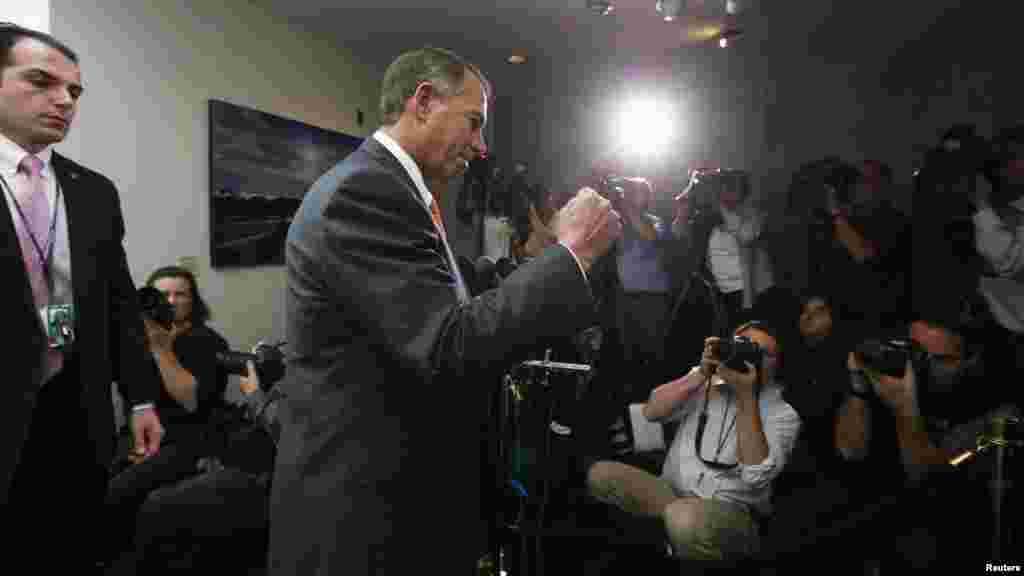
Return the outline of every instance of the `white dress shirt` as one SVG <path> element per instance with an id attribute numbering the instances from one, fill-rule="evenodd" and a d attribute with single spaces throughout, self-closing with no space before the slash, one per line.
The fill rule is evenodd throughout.
<path id="1" fill-rule="evenodd" d="M 60 303 L 72 303 L 72 295 L 70 246 L 68 238 L 67 219 L 64 200 L 62 193 L 56 212 L 55 242 L 53 250 L 52 259 L 48 264 L 53 283 L 50 301 Z M 6 184 L 4 193 L 14 226 L 20 226 L 21 218 L 15 201 L 13 187 L 19 164 L 29 153 L 0 133 L 0 174 Z M 48 202 L 47 213 L 52 216 L 58 186 L 51 162 L 52 156 L 52 147 L 48 147 L 36 155 L 44 163 L 41 174 L 45 184 Z M 45 243 L 47 239 L 39 238 L 40 243 Z"/>
<path id="2" fill-rule="evenodd" d="M 997 321 L 1008 330 L 1019 333 L 1024 333 L 1024 263 L 1024 198 L 1012 202 L 1010 207 L 1017 212 L 1016 222 L 1006 222 L 990 207 L 983 208 L 974 215 L 976 248 L 996 272 L 997 276 L 983 276 L 980 281 L 980 291 L 985 297 Z"/>
<path id="3" fill-rule="evenodd" d="M 705 397 L 705 387 L 700 387 L 687 398 L 670 418 L 681 422 L 663 465 L 662 476 L 679 495 L 692 494 L 705 499 L 716 499 L 742 504 L 763 515 L 771 514 L 772 481 L 783 471 L 794 448 L 801 424 L 798 414 L 782 397 L 782 388 L 773 382 L 760 389 L 758 401 L 763 430 L 769 449 L 768 456 L 758 464 L 738 464 L 735 468 L 727 470 L 714 470 L 703 464 L 693 449 L 700 415 Z M 737 406 L 735 394 L 727 384 L 716 387 L 722 393 L 712 397 L 708 405 L 708 415 L 702 440 L 701 455 L 705 460 L 727 464 L 738 462 L 737 451 Z M 694 367 L 686 378 L 702 378 L 698 367 Z"/>
<path id="4" fill-rule="evenodd" d="M 42 175 L 47 195 L 47 213 L 52 219 L 56 202 L 56 218 L 54 244 L 52 254 L 48 264 L 51 286 L 50 304 L 73 304 L 70 245 L 68 237 L 67 218 L 63 193 L 57 199 L 58 185 L 51 162 L 52 156 L 52 147 L 48 147 L 34 156 L 43 161 Z M 19 165 L 29 153 L 0 133 L 0 176 L 3 180 L 3 191 L 12 220 L 16 228 L 20 228 L 23 223 L 14 194 L 14 187 Z M 43 377 L 43 383 L 48 382 L 55 374 L 47 374 Z M 47 238 L 37 238 L 41 245 L 46 246 Z M 40 328 L 43 328 L 41 316 Z"/>
<path id="5" fill-rule="evenodd" d="M 738 235 L 741 225 L 739 216 L 728 211 L 722 210 L 724 223 L 714 227 L 710 234 L 707 255 L 709 267 L 719 289 L 724 295 L 742 290 L 744 286 L 743 273 Z"/>

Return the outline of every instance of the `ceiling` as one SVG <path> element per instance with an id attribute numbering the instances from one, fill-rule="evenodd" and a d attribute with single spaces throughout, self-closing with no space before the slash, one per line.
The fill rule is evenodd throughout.
<path id="1" fill-rule="evenodd" d="M 712 31 L 724 20 L 724 0 L 683 0 L 689 16 L 665 23 L 655 9 L 656 0 L 614 0 L 615 10 L 610 16 L 599 16 L 587 9 L 585 0 L 252 0 L 273 14 L 287 18 L 300 29 L 335 35 L 340 43 L 355 49 L 368 63 L 382 67 L 402 50 L 427 44 L 444 45 L 486 66 L 502 62 L 511 54 L 524 54 L 535 61 L 580 62 L 580 55 L 614 55 L 627 60 L 677 58 L 680 53 L 715 49 L 716 38 L 707 39 L 706 31 Z M 920 35 L 945 13 L 960 4 L 953 0 L 908 1 L 858 0 L 776 0 L 741 0 L 736 23 L 747 31 L 741 42 L 758 44 L 758 51 L 789 48 L 837 55 L 875 51 L 883 54 Z"/>

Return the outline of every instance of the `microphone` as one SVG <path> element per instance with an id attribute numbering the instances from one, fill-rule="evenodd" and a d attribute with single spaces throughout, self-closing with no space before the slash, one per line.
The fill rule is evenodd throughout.
<path id="1" fill-rule="evenodd" d="M 497 261 L 488 256 L 484 255 L 479 257 L 474 264 L 474 271 L 480 285 L 486 289 L 493 287 L 494 281 L 497 277 Z"/>

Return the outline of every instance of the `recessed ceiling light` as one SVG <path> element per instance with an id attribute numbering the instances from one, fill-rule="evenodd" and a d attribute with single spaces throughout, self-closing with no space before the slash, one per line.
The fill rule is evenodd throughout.
<path id="1" fill-rule="evenodd" d="M 604 16 L 611 14 L 614 10 L 614 4 L 609 0 L 587 0 L 587 7 L 594 13 Z"/>
<path id="2" fill-rule="evenodd" d="M 508 62 L 515 64 L 522 64 L 528 61 L 526 57 L 522 55 L 512 55 L 508 57 Z"/>

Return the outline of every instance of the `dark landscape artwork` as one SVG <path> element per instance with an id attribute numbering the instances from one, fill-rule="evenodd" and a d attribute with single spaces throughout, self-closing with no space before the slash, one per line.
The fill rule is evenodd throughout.
<path id="1" fill-rule="evenodd" d="M 363 139 L 217 100 L 209 100 L 210 147 L 211 265 L 215 268 L 248 267 L 283 265 L 285 240 L 289 226 L 304 196 L 314 182 L 359 146 Z"/>

